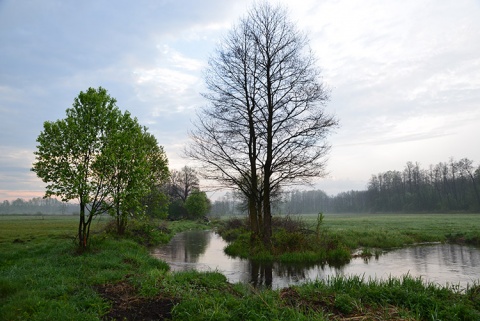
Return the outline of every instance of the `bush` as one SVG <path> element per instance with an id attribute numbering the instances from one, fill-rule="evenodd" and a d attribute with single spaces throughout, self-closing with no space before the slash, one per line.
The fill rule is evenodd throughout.
<path id="1" fill-rule="evenodd" d="M 306 234 L 297 231 L 293 232 L 289 232 L 284 229 L 280 229 L 275 232 L 272 236 L 272 242 L 274 251 L 279 254 L 288 252 L 307 251 L 312 249 L 312 243 Z"/>
<path id="2" fill-rule="evenodd" d="M 159 225 L 153 222 L 155 221 L 141 220 L 135 220 L 131 221 L 127 228 L 126 236 L 132 239 L 138 243 L 147 246 L 152 246 L 165 243 L 169 241 L 171 237 L 170 232 L 165 225 Z"/>

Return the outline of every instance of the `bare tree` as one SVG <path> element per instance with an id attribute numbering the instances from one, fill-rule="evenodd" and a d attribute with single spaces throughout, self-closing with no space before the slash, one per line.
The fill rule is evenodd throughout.
<path id="1" fill-rule="evenodd" d="M 252 232 L 261 234 L 265 245 L 269 246 L 271 235 L 271 196 L 283 185 L 306 183 L 325 174 L 325 158 L 330 148 L 324 139 L 339 121 L 324 112 L 324 105 L 328 98 L 328 94 L 320 80 L 320 74 L 314 57 L 308 46 L 308 39 L 290 21 L 284 8 L 265 2 L 254 6 L 245 18 L 230 32 L 209 62 L 209 68 L 205 76 L 208 92 L 204 95 L 211 103 L 200 112 L 195 130 L 191 133 L 192 141 L 186 154 L 203 164 L 202 173 L 206 178 L 215 179 L 223 185 L 239 189 L 247 197 Z"/>
<path id="2" fill-rule="evenodd" d="M 170 193 L 173 198 L 177 198 L 181 199 L 184 204 L 190 193 L 199 189 L 199 179 L 197 173 L 194 168 L 188 166 L 184 166 L 181 170 L 172 170 L 170 174 Z"/>

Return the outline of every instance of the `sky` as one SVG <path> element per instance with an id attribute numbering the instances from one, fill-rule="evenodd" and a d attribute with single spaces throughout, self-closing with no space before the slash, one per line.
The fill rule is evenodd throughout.
<path id="1" fill-rule="evenodd" d="M 64 118 L 67 110 L 81 91 L 102 86 L 115 98 L 120 109 L 127 110 L 149 129 L 166 151 L 170 169 L 178 169 L 192 162 L 182 157 L 182 149 L 189 142 L 188 131 L 192 129 L 196 111 L 207 103 L 200 94 L 205 91 L 203 76 L 209 59 L 230 29 L 255 3 L 250 0 L 162 0 L 112 1 L 0 0 L 0 201 L 43 196 L 45 185 L 30 169 L 35 158 L 36 140 L 45 122 Z M 332 195 L 345 191 L 365 189 L 372 174 L 393 170 L 402 170 L 408 161 L 419 162 L 422 168 L 455 158 L 469 158 L 479 167 L 480 159 L 480 0 L 281 0 L 273 2 L 287 6 L 291 20 L 310 38 L 310 46 L 316 56 L 324 84 L 330 89 L 331 97 L 325 109 L 339 118 L 340 126 L 327 139 L 333 147 L 328 157 L 328 176 L 314 181 L 307 189 L 319 188 Z"/>

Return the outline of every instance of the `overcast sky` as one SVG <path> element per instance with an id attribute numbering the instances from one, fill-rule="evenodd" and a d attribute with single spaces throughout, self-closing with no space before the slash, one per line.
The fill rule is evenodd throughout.
<path id="1" fill-rule="evenodd" d="M 43 122 L 63 118 L 79 92 L 100 86 L 106 88 L 122 110 L 128 110 L 140 120 L 165 148 L 171 168 L 179 169 L 189 161 L 181 158 L 181 150 L 188 140 L 188 131 L 197 109 L 206 103 L 199 94 L 205 90 L 202 74 L 209 57 L 232 25 L 245 14 L 253 2 L 248 0 L 66 1 L 42 0 L 31 1 L 0 0 L 0 200 L 43 196 L 44 184 L 29 170 L 33 161 L 37 135 L 43 130 Z M 323 80 L 331 90 L 331 99 L 326 108 L 339 118 L 341 127 L 328 138 L 333 147 L 329 157 L 329 177 L 319 180 L 315 186 L 331 194 L 354 189 L 365 189 L 371 175 L 390 170 L 402 170 L 407 161 L 418 161 L 424 169 L 431 164 L 467 157 L 480 164 L 480 0 L 311 0 L 279 1 L 288 7 L 292 20 L 309 35 L 311 45 L 323 74 Z"/>

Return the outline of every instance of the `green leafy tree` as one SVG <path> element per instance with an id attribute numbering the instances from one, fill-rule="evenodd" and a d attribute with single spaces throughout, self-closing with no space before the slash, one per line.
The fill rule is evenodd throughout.
<path id="1" fill-rule="evenodd" d="M 162 148 L 158 146 L 157 140 L 138 124 L 137 120 L 132 118 L 126 111 L 117 121 L 109 126 L 108 139 L 101 157 L 109 166 L 104 174 L 109 180 L 111 189 L 107 207 L 110 213 L 116 220 L 118 234 L 124 234 L 129 217 L 139 216 L 146 212 L 142 202 L 155 186 L 157 181 L 165 181 L 168 177 L 168 164 L 166 156 Z"/>
<path id="2" fill-rule="evenodd" d="M 197 191 L 193 191 L 188 197 L 185 202 L 185 207 L 187 211 L 189 218 L 198 218 L 203 217 L 209 213 L 211 207 L 211 203 L 207 196 L 205 192 Z"/>
<path id="3" fill-rule="evenodd" d="M 125 213 L 138 205 L 137 198 L 143 195 L 154 177 L 163 176 L 161 168 L 166 168 L 167 164 L 165 155 L 152 136 L 146 133 L 128 113 L 122 114 L 116 105 L 116 100 L 108 95 L 104 88 L 100 87 L 98 89 L 90 88 L 85 92 L 81 92 L 75 99 L 72 108 L 66 109 L 66 118 L 52 122 L 48 121 L 44 123 L 44 129 L 37 138 L 38 145 L 32 170 L 47 184 L 45 197 L 56 196 L 64 201 L 79 200 L 80 214 L 78 229 L 79 246 L 82 250 L 87 247 L 92 219 L 95 215 L 107 212 Z M 134 154 L 139 152 L 140 156 Z"/>
<path id="4" fill-rule="evenodd" d="M 145 216 L 152 218 L 158 218 L 165 219 L 168 215 L 169 206 L 170 202 L 168 196 L 164 191 L 163 185 L 159 184 L 154 184 L 147 195 L 143 198 L 142 203 L 145 210 Z"/>
<path id="5" fill-rule="evenodd" d="M 176 220 L 178 220 L 187 217 L 187 211 L 185 207 L 185 203 L 180 199 L 173 199 L 169 204 L 168 211 L 168 215 L 169 219 Z"/>

